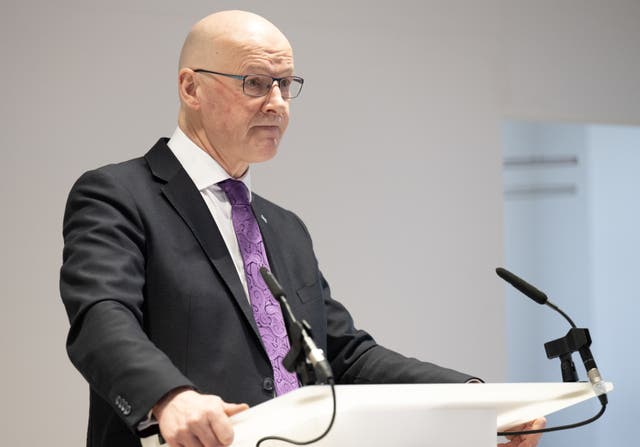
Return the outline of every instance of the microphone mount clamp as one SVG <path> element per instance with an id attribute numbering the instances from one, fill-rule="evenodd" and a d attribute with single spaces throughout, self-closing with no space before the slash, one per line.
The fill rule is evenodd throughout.
<path id="1" fill-rule="evenodd" d="M 544 345 L 546 353 L 548 359 L 559 358 L 561 362 L 561 368 L 562 378 L 564 382 L 578 382 L 578 375 L 571 355 L 576 352 L 580 352 L 584 357 L 584 353 L 589 352 L 589 348 L 592 342 L 588 329 L 584 328 L 574 328 L 570 329 L 565 336 L 548 342 Z"/>

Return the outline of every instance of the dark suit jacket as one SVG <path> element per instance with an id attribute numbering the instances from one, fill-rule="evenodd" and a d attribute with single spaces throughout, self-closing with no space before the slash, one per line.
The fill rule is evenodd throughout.
<path id="1" fill-rule="evenodd" d="M 230 402 L 245 402 L 253 406 L 273 397 L 272 371 L 238 275 L 223 240 L 198 190 L 166 144 L 162 138 L 144 157 L 85 173 L 71 189 L 64 217 L 64 251 L 60 287 L 71 325 L 67 342 L 69 357 L 90 384 L 90 410 L 87 446 L 138 446 L 137 424 L 166 392 L 180 386 L 191 386 L 204 393 L 215 394 Z M 319 270 L 309 234 L 299 217 L 254 194 L 252 204 L 263 235 L 271 267 L 285 290 L 295 314 L 311 323 L 317 344 L 326 352 L 338 383 L 464 382 L 471 376 L 407 358 L 377 345 L 369 334 L 355 328 L 351 316 L 341 304 L 331 298 L 329 287 Z"/>

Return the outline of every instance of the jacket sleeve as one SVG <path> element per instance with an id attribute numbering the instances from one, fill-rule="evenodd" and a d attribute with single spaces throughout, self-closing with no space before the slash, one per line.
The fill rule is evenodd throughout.
<path id="1" fill-rule="evenodd" d="M 144 331 L 145 287 L 145 224 L 138 212 L 133 196 L 103 168 L 83 175 L 71 189 L 65 211 L 63 229 L 64 242 L 63 261 L 60 278 L 60 291 L 70 322 L 70 328 L 67 340 L 67 351 L 72 362 L 89 383 L 93 390 L 108 403 L 132 431 L 136 432 L 137 423 L 145 418 L 153 405 L 170 390 L 182 386 L 194 387 L 170 359 L 151 342 Z"/>

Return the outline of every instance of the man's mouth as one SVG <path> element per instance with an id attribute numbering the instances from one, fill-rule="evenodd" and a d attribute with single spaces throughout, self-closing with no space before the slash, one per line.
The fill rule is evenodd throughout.
<path id="1" fill-rule="evenodd" d="M 262 124 L 261 125 L 257 125 L 253 126 L 255 128 L 259 130 L 275 132 L 280 133 L 280 128 L 278 125 Z"/>

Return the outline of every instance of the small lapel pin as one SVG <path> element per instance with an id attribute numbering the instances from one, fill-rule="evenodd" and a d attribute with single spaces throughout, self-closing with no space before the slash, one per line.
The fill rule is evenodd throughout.
<path id="1" fill-rule="evenodd" d="M 265 223 L 268 223 L 267 219 L 265 218 L 263 214 L 260 215 L 262 216 L 260 216 Z"/>

